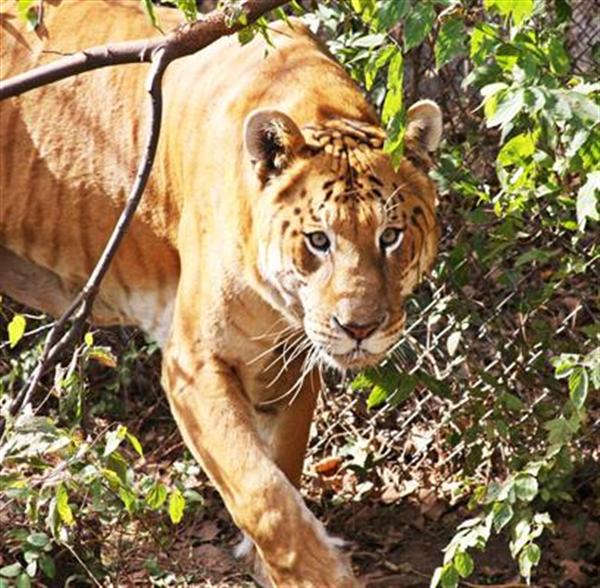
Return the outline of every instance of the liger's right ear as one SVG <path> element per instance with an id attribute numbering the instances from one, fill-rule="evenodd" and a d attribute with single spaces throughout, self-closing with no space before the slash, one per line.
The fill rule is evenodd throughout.
<path id="1" fill-rule="evenodd" d="M 295 122 L 288 116 L 280 111 L 272 110 L 258 110 L 248 116 L 245 123 L 244 134 L 245 147 L 249 155 L 260 180 L 264 183 L 272 176 L 280 173 L 289 166 L 295 155 L 305 144 L 304 137 Z"/>
<path id="2" fill-rule="evenodd" d="M 428 170 L 432 164 L 432 155 L 437 149 L 441 140 L 443 128 L 443 123 L 441 110 L 437 104 L 430 100 L 420 100 L 412 105 L 407 111 L 406 120 L 405 149 L 407 157 L 417 165 Z"/>

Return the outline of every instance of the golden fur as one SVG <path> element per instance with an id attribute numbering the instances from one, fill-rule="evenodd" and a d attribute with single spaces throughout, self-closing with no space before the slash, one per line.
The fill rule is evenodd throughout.
<path id="1" fill-rule="evenodd" d="M 164 81 L 165 112 L 157 162 L 136 218 L 103 284 L 92 317 L 97 324 L 137 324 L 159 341 L 163 349 L 163 381 L 173 413 L 187 444 L 216 485 L 235 521 L 250 539 L 258 573 L 277 586 L 345 587 L 357 584 L 349 565 L 296 492 L 317 391 L 312 368 L 323 360 L 342 369 L 374 364 L 396 343 L 404 324 L 403 302 L 432 262 L 436 252 L 435 190 L 426 173 L 442 130 L 439 108 L 423 100 L 409 111 L 407 155 L 396 172 L 382 149 L 383 136 L 374 113 L 355 84 L 304 26 L 295 21 L 292 28 L 282 24 L 272 26 L 273 49 L 259 39 L 240 49 L 236 38 L 222 39 L 200 53 L 171 64 Z M 145 65 L 112 67 L 66 80 L 0 104 L 0 290 L 27 304 L 54 314 L 60 313 L 89 274 L 123 204 L 134 175 L 146 128 Z M 29 34 L 15 17 L 14 3 L 4 3 L 0 17 L 2 74 L 5 78 L 57 57 L 42 50 L 68 52 L 109 41 L 156 35 L 134 0 L 48 2 L 44 30 Z M 158 10 L 165 28 L 174 24 L 172 11 Z"/>

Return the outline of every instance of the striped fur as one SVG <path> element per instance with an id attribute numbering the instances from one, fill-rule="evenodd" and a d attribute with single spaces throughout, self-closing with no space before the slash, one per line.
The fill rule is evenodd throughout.
<path id="1" fill-rule="evenodd" d="M 302 24 L 271 26 L 272 48 L 259 38 L 241 48 L 235 38 L 220 40 L 198 54 L 179 60 L 169 67 L 164 83 L 165 113 L 159 149 L 149 185 L 132 226 L 102 286 L 92 314 L 96 324 L 137 324 L 160 342 L 163 352 L 162 379 L 174 417 L 187 445 L 217 487 L 234 520 L 254 545 L 248 556 L 265 582 L 280 586 L 345 588 L 358 585 L 346 558 L 303 503 L 297 489 L 318 389 L 314 366 L 325 361 L 344 369 L 375 363 L 397 341 L 404 324 L 403 302 L 433 262 L 437 245 L 435 190 L 426 173 L 442 127 L 438 108 L 425 100 L 408 111 L 407 155 L 396 172 L 382 148 L 384 137 L 374 112 L 352 80 Z M 133 65 L 101 70 L 63 81 L 0 104 L 0 290 L 31 306 L 59 315 L 89 274 L 111 230 L 133 180 L 146 128 L 145 65 Z M 46 3 L 45 28 L 32 35 L 16 19 L 15 1 L 2 3 L 0 56 L 3 75 L 10 76 L 68 52 L 106 42 L 155 35 L 136 0 L 66 0 Z M 315 250 L 308 234 L 325 231 L 333 245 L 326 256 Z M 157 9 L 164 29 L 174 25 L 173 11 Z M 382 250 L 381 238 L 391 227 L 394 249 Z"/>

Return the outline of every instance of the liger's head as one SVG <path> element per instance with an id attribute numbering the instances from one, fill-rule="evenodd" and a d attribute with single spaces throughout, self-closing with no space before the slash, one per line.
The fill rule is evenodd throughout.
<path id="1" fill-rule="evenodd" d="M 271 298 L 291 320 L 301 322 L 308 337 L 327 362 L 341 369 L 364 367 L 378 362 L 400 338 L 405 322 L 404 301 L 431 266 L 437 251 L 436 190 L 428 175 L 432 154 L 441 139 L 442 121 L 439 107 L 431 101 L 420 101 L 408 110 L 404 158 L 396 171 L 383 149 L 384 135 L 379 128 L 360 122 L 340 119 L 301 129 L 286 115 L 278 111 L 257 111 L 247 118 L 245 132 L 245 145 L 253 170 L 260 184 L 261 195 L 254 214 L 259 274 Z"/>

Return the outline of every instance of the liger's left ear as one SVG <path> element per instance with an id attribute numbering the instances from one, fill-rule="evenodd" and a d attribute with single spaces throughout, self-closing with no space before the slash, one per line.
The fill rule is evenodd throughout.
<path id="1" fill-rule="evenodd" d="M 407 112 L 407 117 L 405 140 L 407 154 L 430 161 L 429 154 L 433 153 L 438 147 L 442 136 L 443 127 L 441 110 L 437 104 L 430 100 L 420 100 L 411 106 Z"/>
<path id="2" fill-rule="evenodd" d="M 262 182 L 266 182 L 270 177 L 279 173 L 289 166 L 295 155 L 301 150 L 305 143 L 304 137 L 295 122 L 288 116 L 282 112 L 274 110 L 259 110 L 250 114 L 246 119 L 244 133 L 245 146 L 255 168 L 257 174 Z"/>

